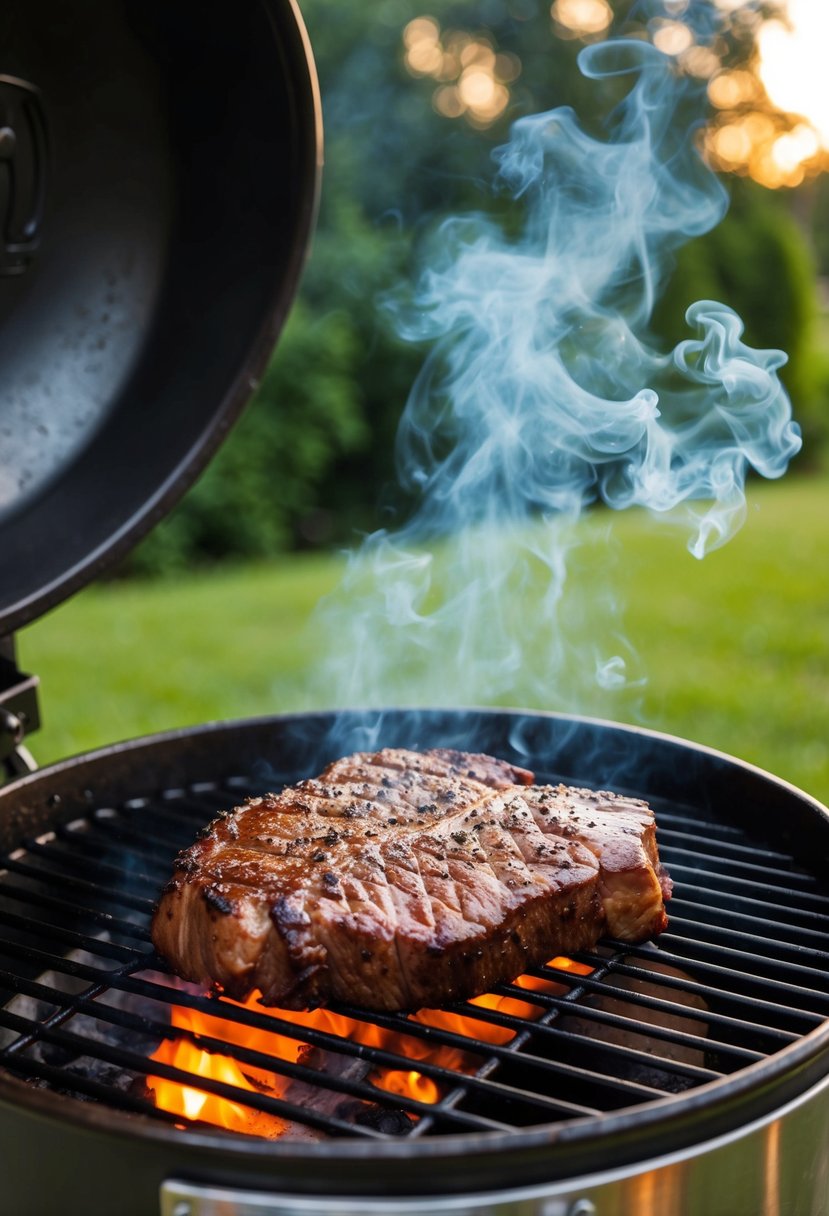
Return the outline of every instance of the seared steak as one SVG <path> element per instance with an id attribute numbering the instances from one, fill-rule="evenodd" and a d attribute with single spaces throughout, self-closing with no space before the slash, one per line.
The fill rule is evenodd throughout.
<path id="1" fill-rule="evenodd" d="M 646 803 L 606 793 L 532 785 L 533 774 L 490 757 L 444 750 L 419 753 L 389 749 L 337 760 L 318 777 L 224 813 L 176 861 L 175 874 L 162 895 L 151 929 L 156 948 L 183 978 L 215 985 L 238 1000 L 259 989 L 263 1003 L 298 1010 L 338 1000 L 375 1010 L 407 1010 L 469 998 L 554 956 L 591 947 L 604 935 L 636 942 L 661 931 L 667 923 L 663 901 L 671 888 L 658 863 L 652 812 Z"/>

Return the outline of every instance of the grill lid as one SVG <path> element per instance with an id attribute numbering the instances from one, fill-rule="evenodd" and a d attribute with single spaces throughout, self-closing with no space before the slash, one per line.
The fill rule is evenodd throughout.
<path id="1" fill-rule="evenodd" d="M 10 633 L 68 596 L 123 554 L 170 509 L 204 467 L 254 389 L 295 292 L 315 213 L 321 139 L 319 104 L 311 53 L 293 0 L 240 0 L 232 9 L 159 0 L 25 0 L 9 0 L 0 15 L 0 512 L 4 559 L 0 606 L 0 637 Z"/>

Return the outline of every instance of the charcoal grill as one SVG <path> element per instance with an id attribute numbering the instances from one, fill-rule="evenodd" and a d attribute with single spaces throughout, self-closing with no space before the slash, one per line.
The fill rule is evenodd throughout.
<path id="1" fill-rule="evenodd" d="M 321 142 L 313 66 L 297 12 L 290 0 L 239 0 L 230 16 L 218 6 L 94 0 L 10 0 L 0 17 L 0 345 L 5 371 L 0 421 L 26 459 L 0 454 L 5 569 L 0 591 L 0 759 L 11 779 L 0 792 L 0 1213 L 161 1216 L 378 1216 L 382 1213 L 509 1216 L 816 1214 L 829 1213 L 829 815 L 818 803 L 765 773 L 689 743 L 608 723 L 518 711 L 458 710 L 323 714 L 217 724 L 118 745 L 32 773 L 25 740 L 37 726 L 37 679 L 18 670 L 12 633 L 75 590 L 134 543 L 194 480 L 250 394 L 290 304 L 313 222 Z M 534 768 L 541 779 L 605 786 L 651 799 L 657 810 L 661 850 L 677 883 L 669 929 L 656 946 L 604 942 L 569 968 L 557 961 L 494 993 L 500 1005 L 459 1005 L 460 1025 L 340 1009 L 358 1028 L 403 1036 L 379 1045 L 295 1018 L 217 1001 L 171 977 L 150 947 L 149 915 L 175 855 L 215 813 L 246 796 L 316 772 L 332 757 L 363 746 L 435 744 L 481 749 Z M 161 1075 L 230 1100 L 251 1119 L 248 1135 L 158 1108 L 147 1080 Z M 279 1085 L 195 1079 L 186 1067 L 149 1059 L 173 1035 L 279 1078 Z M 287 1061 L 239 1041 L 241 1027 L 276 1030 L 306 1050 Z M 430 1097 L 393 1094 L 376 1083 L 384 1071 L 414 1071 L 436 1087 Z M 211 1016 L 208 1033 L 171 1028 L 175 1007 Z M 285 1133 L 270 1140 L 256 1130 L 277 1118 Z M 422 1057 L 425 1047 L 464 1053 Z"/>
<path id="2" fill-rule="evenodd" d="M 69 1189 L 84 1212 L 104 1211 L 125 1169 L 132 1180 L 122 1211 L 154 1212 L 161 1188 L 163 1213 L 350 1211 L 418 1210 L 427 1195 L 431 1211 L 576 1213 L 657 1210 L 631 1204 L 651 1186 L 662 1212 L 826 1212 L 829 1009 L 827 954 L 829 821 L 825 809 L 790 787 L 737 761 L 665 736 L 573 718 L 501 711 L 394 711 L 383 714 L 310 715 L 214 725 L 121 745 L 20 778 L 0 792 L 4 870 L 0 890 L 0 1042 L 0 1135 L 11 1145 L 9 1177 L 23 1194 L 46 1137 L 53 1147 L 48 1212 Z M 536 1017 L 458 1006 L 483 1031 L 494 1025 L 515 1033 L 507 1043 L 421 1026 L 402 1016 L 339 1011 L 422 1041 L 460 1047 L 474 1059 L 466 1071 L 412 1060 L 406 1050 L 376 1048 L 212 999 L 167 976 L 148 939 L 148 916 L 174 854 L 215 813 L 244 796 L 306 775 L 343 749 L 377 744 L 424 746 L 467 742 L 532 767 L 545 779 L 606 785 L 649 797 L 657 809 L 661 849 L 677 884 L 670 925 L 656 948 L 608 942 L 575 959 L 594 968 L 585 976 L 543 967 L 533 974 L 558 981 L 553 995 L 504 985 L 496 992 L 532 1003 Z M 149 1062 L 148 1053 L 167 1034 L 173 1003 L 227 1019 L 200 1044 L 288 1079 L 282 1098 L 210 1080 L 195 1084 L 257 1111 L 281 1117 L 291 1130 L 274 1141 L 221 1130 L 158 1111 L 143 1086 L 148 1073 L 193 1082 L 189 1073 Z M 278 1030 L 315 1048 L 316 1062 L 286 1064 L 232 1043 L 239 1022 Z M 440 1101 L 429 1104 L 387 1093 L 347 1067 L 356 1060 L 372 1068 L 419 1069 L 440 1086 Z"/>

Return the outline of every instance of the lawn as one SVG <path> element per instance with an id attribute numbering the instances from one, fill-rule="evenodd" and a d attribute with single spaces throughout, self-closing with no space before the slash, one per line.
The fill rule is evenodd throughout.
<path id="1" fill-rule="evenodd" d="M 614 550 L 627 639 L 648 678 L 643 688 L 608 704 L 605 714 L 707 743 L 761 765 L 829 802 L 829 480 L 801 476 L 779 483 L 752 486 L 747 524 L 733 542 L 699 562 L 688 555 L 680 537 L 634 512 L 614 518 Z M 197 722 L 290 710 L 308 706 L 305 678 L 314 654 L 303 629 L 316 600 L 339 582 L 339 558 L 303 555 L 256 567 L 219 569 L 172 582 L 103 584 L 89 588 L 25 630 L 20 639 L 22 663 L 41 676 L 44 728 L 30 743 L 40 764 L 119 739 Z"/>

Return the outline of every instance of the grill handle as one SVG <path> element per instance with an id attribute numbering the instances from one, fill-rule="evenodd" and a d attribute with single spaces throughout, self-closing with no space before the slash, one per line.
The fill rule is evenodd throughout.
<path id="1" fill-rule="evenodd" d="M 404 1199 L 373 1200 L 356 1197 L 307 1197 L 272 1194 L 212 1186 L 203 1187 L 176 1180 L 168 1180 L 161 1186 L 161 1216 L 600 1216 L 600 1212 L 591 1199 L 571 1193 L 551 1195 L 549 1187 L 543 1192 L 514 1191 L 493 1195 L 452 1196 L 440 1198 L 410 1200 Z"/>

